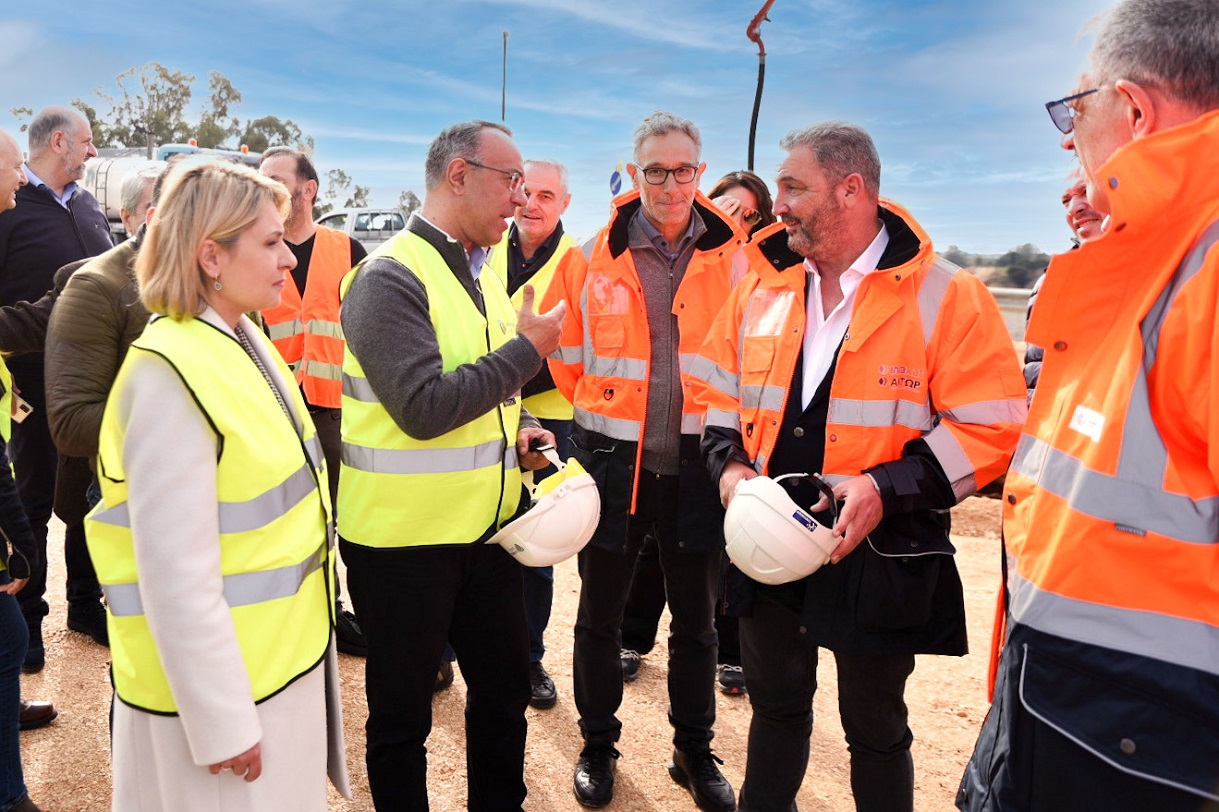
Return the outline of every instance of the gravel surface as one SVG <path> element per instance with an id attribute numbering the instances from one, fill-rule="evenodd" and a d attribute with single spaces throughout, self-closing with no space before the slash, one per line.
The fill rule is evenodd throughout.
<path id="1" fill-rule="evenodd" d="M 921 657 L 908 687 L 916 771 L 916 809 L 926 811 L 951 809 L 956 786 L 985 713 L 985 681 L 999 571 L 999 500 L 973 497 L 953 511 L 954 540 L 966 595 L 971 653 L 964 658 Z M 105 810 L 109 804 L 108 712 L 111 694 L 108 676 L 108 652 L 83 635 L 65 630 L 63 587 L 62 525 L 55 523 L 51 541 L 51 613 L 44 626 L 48 665 L 41 673 L 22 677 L 22 693 L 29 699 L 53 700 L 61 714 L 48 728 L 21 733 L 26 780 L 33 799 L 45 810 Z M 572 795 L 570 776 L 581 746 L 571 688 L 571 633 L 580 585 L 573 561 L 557 567 L 555 607 L 548 632 L 546 665 L 559 688 L 558 706 L 542 712 L 530 708 L 526 774 L 530 794 L 525 805 L 530 812 L 580 809 Z M 666 768 L 671 752 L 671 730 L 667 722 L 666 670 L 663 641 L 644 659 L 639 680 L 627 686 L 620 716 L 624 726 L 615 797 L 609 809 L 642 812 L 695 809 L 689 795 L 670 780 Z M 822 657 L 810 766 L 797 802 L 805 812 L 852 810 L 846 749 L 836 712 L 836 684 L 832 657 Z M 463 733 L 464 686 L 459 672 L 452 688 L 435 698 L 433 734 L 429 740 L 429 782 L 432 811 L 449 812 L 466 809 Z M 348 757 L 355 790 L 355 799 L 346 802 L 331 790 L 331 810 L 372 811 L 363 762 L 365 707 L 363 661 L 340 654 Z M 748 699 L 719 695 L 715 747 L 728 780 L 738 789 L 743 776 L 745 747 L 750 714 Z"/>

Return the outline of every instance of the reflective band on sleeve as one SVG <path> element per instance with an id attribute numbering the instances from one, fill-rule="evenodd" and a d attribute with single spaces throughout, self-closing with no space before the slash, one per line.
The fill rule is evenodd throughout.
<path id="1" fill-rule="evenodd" d="M 747 386 L 741 387 L 740 403 L 742 408 L 781 411 L 784 405 L 785 391 L 783 387 L 771 386 Z"/>
<path id="2" fill-rule="evenodd" d="M 918 296 L 919 309 L 923 328 L 924 344 L 929 345 L 945 294 L 954 275 L 961 269 L 957 265 L 938 257 L 925 277 L 919 289 Z"/>
<path id="3" fill-rule="evenodd" d="M 515 466 L 516 449 L 513 444 L 506 451 L 503 439 L 497 439 L 477 446 L 454 448 L 394 449 L 375 449 L 344 442 L 342 446 L 341 458 L 344 465 L 357 470 L 373 473 L 388 474 L 440 474 L 464 472 L 505 464 L 512 457 L 511 465 Z"/>
<path id="4" fill-rule="evenodd" d="M 304 329 L 305 332 L 313 335 L 338 339 L 344 339 L 344 334 L 340 322 L 314 319 L 305 322 Z"/>
<path id="5" fill-rule="evenodd" d="M 739 402 L 739 380 L 737 376 L 704 356 L 697 356 L 690 370 L 691 376 L 706 383 L 711 388 Z"/>
<path id="6" fill-rule="evenodd" d="M 245 502 L 220 502 L 218 508 L 219 532 L 223 534 L 241 533 L 267 526 L 290 511 L 318 487 L 310 465 L 304 465 L 278 486 Z M 103 510 L 92 517 L 95 522 L 127 528 L 131 527 L 128 501 Z"/>
<path id="7" fill-rule="evenodd" d="M 834 398 L 829 402 L 827 423 L 842 425 L 868 427 L 888 427 L 899 425 L 926 432 L 932 429 L 933 423 L 929 407 L 926 403 L 917 403 L 900 399 L 886 400 L 859 400 Z"/>
<path id="8" fill-rule="evenodd" d="M 326 559 L 326 544 L 322 543 L 316 552 L 300 563 L 263 571 L 236 574 L 223 577 L 224 599 L 230 608 L 255 604 L 292 596 L 297 593 L 308 576 L 322 567 Z M 109 612 L 116 617 L 140 616 L 144 614 L 138 583 L 102 584 Z"/>
<path id="9" fill-rule="evenodd" d="M 1156 612 L 1119 608 L 1089 601 L 1076 600 L 1040 589 L 1010 568 L 1011 614 L 1014 621 L 1046 633 L 1072 640 L 1085 640 L 1092 644 L 1139 655 L 1219 675 L 1219 629 L 1209 624 Z"/>
<path id="10" fill-rule="evenodd" d="M 939 413 L 942 418 L 962 424 L 990 425 L 1008 423 L 1024 424 L 1027 416 L 1028 401 L 1025 397 L 1016 399 L 980 402 L 962 405 Z"/>
<path id="11" fill-rule="evenodd" d="M 706 414 L 706 426 L 729 429 L 739 432 L 741 432 L 741 424 L 739 412 L 714 409 L 709 409 Z"/>
<path id="12" fill-rule="evenodd" d="M 344 372 L 341 377 L 343 394 L 357 401 L 368 403 L 380 403 L 378 399 L 366 378 L 353 376 Z"/>
<path id="13" fill-rule="evenodd" d="M 303 360 L 303 374 L 321 379 L 338 381 L 342 379 L 342 365 L 327 363 L 308 359 Z"/>
<path id="14" fill-rule="evenodd" d="M 606 377 L 618 377 L 626 380 L 641 381 L 646 380 L 647 370 L 647 362 L 643 360 L 619 357 L 607 358 L 590 355 L 585 366 L 585 374 Z"/>
<path id="15" fill-rule="evenodd" d="M 923 437 L 936 458 L 949 481 L 958 502 L 977 491 L 976 470 L 957 438 L 944 423 Z"/>
<path id="16" fill-rule="evenodd" d="M 637 421 L 609 417 L 585 410 L 578 406 L 574 406 L 574 418 L 576 423 L 586 429 L 600 433 L 615 439 L 634 442 L 640 440 L 641 422 Z"/>
<path id="17" fill-rule="evenodd" d="M 268 325 L 267 330 L 269 338 L 273 341 L 284 339 L 303 332 L 303 324 L 301 320 L 297 319 Z"/>
<path id="18" fill-rule="evenodd" d="M 695 413 L 683 413 L 680 425 L 680 431 L 682 434 L 701 435 L 702 429 L 702 415 Z"/>
<path id="19" fill-rule="evenodd" d="M 696 353 L 679 353 L 679 366 L 681 373 L 686 374 L 690 373 L 696 361 L 700 356 Z"/>
<path id="20" fill-rule="evenodd" d="M 583 358 L 583 348 L 578 346 L 560 346 L 556 350 L 550 357 L 567 365 L 576 365 L 581 363 Z"/>

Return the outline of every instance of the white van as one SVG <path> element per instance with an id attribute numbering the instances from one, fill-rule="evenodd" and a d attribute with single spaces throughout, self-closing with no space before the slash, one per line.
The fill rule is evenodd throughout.
<path id="1" fill-rule="evenodd" d="M 351 208 L 334 210 L 315 221 L 319 225 L 326 226 L 348 234 L 370 251 L 384 242 L 405 226 L 405 217 L 400 209 Z"/>

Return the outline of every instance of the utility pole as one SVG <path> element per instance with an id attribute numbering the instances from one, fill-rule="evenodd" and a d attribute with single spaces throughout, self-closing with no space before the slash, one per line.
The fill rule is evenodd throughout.
<path id="1" fill-rule="evenodd" d="M 751 120 L 748 148 L 748 169 L 753 172 L 754 166 L 754 156 L 757 124 L 764 81 L 765 63 L 765 50 L 760 33 L 760 27 L 763 21 L 769 21 L 767 15 L 775 0 L 766 0 L 763 6 L 747 27 L 747 37 L 758 45 L 759 51 L 759 62 L 757 86 Z"/>
<path id="2" fill-rule="evenodd" d="M 508 37 L 508 31 L 503 31 L 503 56 L 502 79 L 501 104 L 501 121 L 506 121 L 506 56 Z"/>

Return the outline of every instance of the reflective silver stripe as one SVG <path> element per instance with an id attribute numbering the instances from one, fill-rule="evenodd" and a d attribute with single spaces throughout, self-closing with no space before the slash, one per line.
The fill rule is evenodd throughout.
<path id="1" fill-rule="evenodd" d="M 700 356 L 696 353 L 679 353 L 679 364 L 680 372 L 684 374 L 689 374 L 694 366 L 696 361 Z"/>
<path id="2" fill-rule="evenodd" d="M 740 415 L 738 411 L 730 411 L 714 409 L 709 409 L 706 414 L 706 426 L 729 429 L 741 432 L 741 426 Z"/>
<path id="3" fill-rule="evenodd" d="M 578 406 L 574 406 L 574 418 L 576 423 L 585 428 L 605 435 L 615 439 L 635 442 L 640 440 L 641 425 L 640 421 L 613 418 L 585 410 Z"/>
<path id="4" fill-rule="evenodd" d="M 339 365 L 306 359 L 303 362 L 303 373 L 307 375 L 322 379 L 331 380 L 342 380 L 342 367 Z"/>
<path id="5" fill-rule="evenodd" d="M 571 365 L 581 364 L 583 359 L 583 347 L 564 346 L 560 345 L 557 349 L 550 357 L 564 364 Z"/>
<path id="6" fill-rule="evenodd" d="M 304 328 L 304 332 L 314 335 L 339 339 L 344 339 L 344 334 L 340 322 L 334 321 L 312 319 L 305 322 Z"/>
<path id="7" fill-rule="evenodd" d="M 344 372 L 341 377 L 343 394 L 357 401 L 368 403 L 380 403 L 378 399 L 366 378 L 353 376 Z"/>
<path id="8" fill-rule="evenodd" d="M 1121 433 L 1122 441 L 1116 475 L 1090 470 L 1084 462 L 1027 434 L 1021 436 L 1013 459 L 1012 470 L 1035 481 L 1039 488 L 1063 498 L 1075 512 L 1112 522 L 1126 532 L 1138 533 L 1153 532 L 1179 541 L 1201 544 L 1219 543 L 1219 496 L 1196 500 L 1183 494 L 1165 492 L 1163 485 L 1168 467 L 1168 452 L 1151 413 L 1146 372 L 1155 361 L 1162 324 L 1182 287 L 1202 269 L 1207 251 L 1219 240 L 1219 221 L 1206 229 L 1183 259 L 1172 279 L 1163 289 L 1141 324 L 1145 358 L 1137 370 Z"/>
<path id="9" fill-rule="evenodd" d="M 758 408 L 773 411 L 779 411 L 783 409 L 785 393 L 784 387 L 774 386 L 747 386 L 741 387 L 740 399 L 741 407 L 753 409 Z"/>
<path id="10" fill-rule="evenodd" d="M 939 417 L 960 424 L 991 425 L 1005 423 L 1023 424 L 1027 416 L 1027 398 L 1009 400 L 987 401 L 961 405 L 949 410 L 940 411 Z"/>
<path id="11" fill-rule="evenodd" d="M 1162 613 L 1119 608 L 1092 602 L 1076 600 L 1039 588 L 1012 570 L 1009 574 L 1011 601 L 1010 607 L 1013 620 L 1043 632 L 1074 640 L 1079 640 L 1219 675 L 1219 629 L 1207 623 L 1175 617 Z"/>
<path id="12" fill-rule="evenodd" d="M 231 608 L 262 603 L 295 595 L 309 576 L 325 564 L 327 544 L 323 543 L 314 553 L 300 563 L 267 570 L 223 576 L 223 590 L 225 602 Z M 143 616 L 144 610 L 137 583 L 102 584 L 110 614 L 119 617 Z"/>
<path id="13" fill-rule="evenodd" d="M 954 275 L 960 271 L 960 267 L 938 256 L 926 274 L 918 292 L 918 301 L 924 337 L 924 344 L 928 345 L 938 317 L 943 299 Z"/>
<path id="14" fill-rule="evenodd" d="M 267 331 L 270 339 L 273 341 L 284 339 L 303 332 L 303 324 L 301 320 L 297 319 L 268 325 Z"/>
<path id="15" fill-rule="evenodd" d="M 607 377 L 619 377 L 627 380 L 642 381 L 646 379 L 647 371 L 647 362 L 643 360 L 618 357 L 601 357 L 590 353 L 585 364 L 585 374 Z"/>
<path id="16" fill-rule="evenodd" d="M 680 424 L 680 434 L 701 435 L 703 419 L 701 414 L 694 413 L 683 413 Z"/>
<path id="17" fill-rule="evenodd" d="M 827 423 L 865 427 L 889 427 L 897 425 L 905 426 L 920 431 L 929 431 L 933 426 L 932 416 L 928 404 L 907 401 L 902 399 L 884 400 L 863 400 L 831 398 L 828 409 Z"/>
<path id="18" fill-rule="evenodd" d="M 311 464 L 316 469 L 321 469 L 324 458 L 324 453 L 320 439 L 316 433 L 303 443 Z"/>
<path id="19" fill-rule="evenodd" d="M 1160 484 L 1130 480 L 1129 473 L 1141 478 L 1162 477 L 1164 468 L 1150 464 L 1142 476 L 1136 467 L 1129 472 L 1120 468 L 1117 476 L 1091 471 L 1079 460 L 1025 433 L 1018 444 L 1011 470 L 1037 482 L 1038 487 L 1067 501 L 1074 511 L 1108 521 L 1135 531 L 1151 532 L 1190 543 L 1213 544 L 1219 540 L 1219 496 L 1196 501 L 1185 495 L 1164 492 Z"/>
<path id="20" fill-rule="evenodd" d="M 739 400 L 739 380 L 737 376 L 704 356 L 696 356 L 689 372 L 692 377 L 702 381 L 711 388 L 735 400 Z"/>
<path id="21" fill-rule="evenodd" d="M 312 467 L 306 463 L 279 485 L 249 500 L 242 502 L 220 502 L 218 508 L 219 532 L 223 534 L 240 533 L 258 529 L 270 524 L 287 513 L 317 489 Z M 128 501 L 99 512 L 92 519 L 97 522 L 130 529 L 131 525 Z"/>
<path id="22" fill-rule="evenodd" d="M 971 461 L 957 438 L 944 423 L 927 434 L 923 438 L 939 463 L 950 483 L 958 502 L 977 491 L 976 471 Z"/>
<path id="23" fill-rule="evenodd" d="M 853 478 L 855 478 L 851 475 L 827 474 L 823 474 L 823 478 L 832 486 L 833 486 Z"/>
<path id="24" fill-rule="evenodd" d="M 390 474 L 440 474 L 466 472 L 482 468 L 504 464 L 516 465 L 516 449 L 513 443 L 506 451 L 503 439 L 496 439 L 480 445 L 456 448 L 386 449 L 371 448 L 346 442 L 342 444 L 341 457 L 343 464 L 350 468 L 371 473 Z"/>

